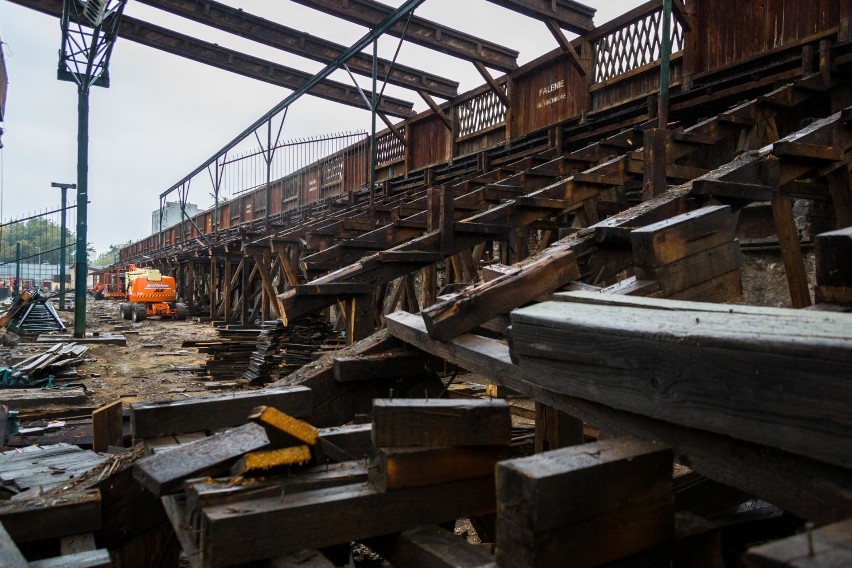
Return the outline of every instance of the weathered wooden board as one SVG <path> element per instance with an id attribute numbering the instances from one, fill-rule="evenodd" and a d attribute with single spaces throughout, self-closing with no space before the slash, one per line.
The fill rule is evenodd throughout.
<path id="1" fill-rule="evenodd" d="M 202 440 L 178 446 L 168 451 L 145 457 L 138 461 L 134 467 L 134 477 L 152 493 L 157 496 L 173 492 L 179 489 L 183 481 L 188 478 L 227 472 L 231 465 L 245 453 L 263 448 L 270 444 L 264 427 L 251 423 L 233 429 L 218 433 Z"/>
<path id="2" fill-rule="evenodd" d="M 393 399 L 375 399 L 373 409 L 373 442 L 376 447 L 431 447 L 454 446 L 508 446 L 511 438 L 511 419 L 509 405 L 505 400 Z"/>
<path id="3" fill-rule="evenodd" d="M 659 282 L 663 296 L 669 296 L 698 285 L 720 275 L 739 269 L 741 262 L 739 243 L 735 241 L 729 241 L 725 243 L 658 267 L 652 267 L 636 266 L 636 278 L 643 280 L 651 280 Z"/>
<path id="4" fill-rule="evenodd" d="M 260 559 L 271 558 L 306 548 L 318 548 L 404 530 L 418 526 L 443 522 L 470 515 L 492 513 L 495 505 L 493 477 L 387 492 L 381 492 L 367 484 L 342 487 L 240 502 L 202 509 L 202 530 L 199 536 L 204 561 L 214 568 Z M 233 542 L 251 542 L 251 547 L 235 547 Z"/>
<path id="5" fill-rule="evenodd" d="M 372 355 L 350 356 L 340 356 L 334 357 L 334 376 L 336 381 L 343 382 L 363 381 L 398 378 L 403 376 L 420 375 L 424 373 L 424 364 L 425 360 L 421 352 L 390 351 L 385 353 Z"/>
<path id="6" fill-rule="evenodd" d="M 214 430 L 244 424 L 248 416 L 255 407 L 262 405 L 272 406 L 295 417 L 309 417 L 312 411 L 310 389 L 303 387 L 279 387 L 252 391 L 193 398 L 184 400 L 136 403 L 130 405 L 131 428 L 135 439 L 139 439 L 206 430 Z"/>
<path id="7" fill-rule="evenodd" d="M 734 219 L 729 206 L 718 205 L 706 207 L 680 215 L 631 231 L 630 235 L 632 244 L 635 265 L 650 268 L 662 266 L 733 240 L 734 232 Z"/>
<path id="8" fill-rule="evenodd" d="M 98 531 L 101 527 L 101 497 L 98 490 L 69 492 L 62 495 L 52 495 L 26 499 L 6 501 L 0 507 L 0 520 L 14 540 L 20 543 Z"/>
<path id="9" fill-rule="evenodd" d="M 437 484 L 451 481 L 478 478 L 493 475 L 496 463 L 508 456 L 508 447 L 437 447 L 433 448 L 378 448 L 370 463 L 369 480 L 376 487 L 383 490 L 391 490 Z"/>
<path id="10" fill-rule="evenodd" d="M 79 405 L 87 402 L 87 395 L 83 389 L 68 388 L 70 389 L 0 389 L 0 402 L 11 410 L 52 406 L 65 404 L 72 405 Z"/>
<path id="11" fill-rule="evenodd" d="M 542 453 L 529 457 L 501 462 L 497 469 L 497 563 L 508 566 L 561 566 L 566 558 L 571 558 L 572 566 L 596 566 L 669 541 L 674 533 L 674 502 L 672 492 L 672 451 L 663 445 L 635 439 L 614 439 Z"/>
<path id="12" fill-rule="evenodd" d="M 110 446 L 123 446 L 123 428 L 122 402 L 119 400 L 103 406 L 92 413 L 93 437 L 93 442 L 92 449 L 96 452 L 107 452 Z"/>
<path id="13" fill-rule="evenodd" d="M 801 566 L 817 566 L 836 567 L 852 565 L 852 519 L 824 526 L 783 539 L 752 547 L 746 552 L 745 561 L 750 568 L 793 568 Z"/>
<path id="14" fill-rule="evenodd" d="M 80 552 L 42 560 L 34 561 L 29 564 L 29 568 L 108 568 L 113 565 L 111 559 L 108 549 L 96 549 L 98 550 Z"/>
<path id="15" fill-rule="evenodd" d="M 852 420 L 852 389 L 848 388 L 852 370 L 852 337 L 849 333 L 850 317 L 845 314 L 717 306 L 730 312 L 684 310 L 668 309 L 674 304 L 660 304 L 664 309 L 558 303 L 552 302 L 513 311 L 513 350 L 520 359 L 524 379 L 546 389 L 691 427 L 704 429 L 770 446 L 846 467 L 852 467 L 852 447 L 845 443 Z M 656 300 L 632 298 L 628 301 L 654 305 Z"/>

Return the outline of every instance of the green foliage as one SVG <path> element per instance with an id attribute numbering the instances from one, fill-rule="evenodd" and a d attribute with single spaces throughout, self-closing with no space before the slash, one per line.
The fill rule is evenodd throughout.
<path id="1" fill-rule="evenodd" d="M 21 256 L 22 262 L 58 264 L 60 259 L 61 226 L 49 219 L 41 218 L 34 218 L 25 221 L 8 224 L 0 228 L 0 263 L 7 263 L 16 261 L 16 245 L 20 243 Z M 66 262 L 72 262 L 75 239 L 75 234 L 66 228 L 66 245 L 70 245 L 66 250 Z"/>
<path id="2" fill-rule="evenodd" d="M 114 264 L 118 262 L 120 249 L 132 243 L 132 240 L 125 243 L 113 244 L 103 253 L 95 258 L 92 262 L 93 266 L 104 267 Z"/>

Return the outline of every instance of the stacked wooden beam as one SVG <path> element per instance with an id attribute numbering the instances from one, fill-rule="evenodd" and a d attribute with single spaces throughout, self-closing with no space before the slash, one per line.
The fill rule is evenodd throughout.
<path id="1" fill-rule="evenodd" d="M 319 317 L 309 317 L 286 326 L 280 321 L 268 322 L 263 325 L 256 341 L 256 345 L 243 376 L 253 384 L 274 382 L 316 359 L 325 350 L 339 347 L 340 336 L 334 332 L 326 320 Z"/>
<path id="2" fill-rule="evenodd" d="M 204 367 L 200 374 L 205 378 L 216 381 L 230 381 L 240 378 L 248 366 L 257 343 L 257 339 L 261 332 L 261 329 L 235 329 L 221 328 L 216 330 L 220 339 L 216 341 L 184 341 L 181 347 L 196 347 L 199 352 L 207 355 Z"/>
<path id="3" fill-rule="evenodd" d="M 501 462 L 497 467 L 497 531 L 496 558 L 498 566 L 551 567 L 564 566 L 568 558 L 571 565 L 579 567 L 596 566 L 669 542 L 674 536 L 674 501 L 672 491 L 672 451 L 656 443 L 630 439 L 613 439 L 538 454 L 534 456 Z"/>
<path id="4" fill-rule="evenodd" d="M 730 206 L 717 205 L 705 207 L 633 230 L 630 234 L 635 265 L 636 281 L 652 281 L 658 284 L 659 292 L 654 295 L 675 299 L 718 302 L 741 300 L 742 287 L 739 267 L 741 262 L 738 242 L 734 240 L 735 222 Z"/>

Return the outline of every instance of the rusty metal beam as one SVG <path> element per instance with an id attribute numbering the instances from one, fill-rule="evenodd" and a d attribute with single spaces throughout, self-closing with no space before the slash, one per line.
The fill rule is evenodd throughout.
<path id="1" fill-rule="evenodd" d="M 299 89 L 312 78 L 312 74 L 284 66 L 232 50 L 157 26 L 144 21 L 125 16 L 120 23 L 119 37 L 238 74 L 293 90 Z M 312 95 L 332 101 L 363 109 L 369 109 L 356 89 L 345 84 L 326 79 L 321 81 L 308 92 Z M 406 118 L 413 114 L 413 103 L 389 97 L 383 96 L 379 104 L 379 111 L 391 116 Z M 62 0 L 10 0 L 16 3 L 56 17 L 61 16 Z"/>
<path id="2" fill-rule="evenodd" d="M 333 61 L 346 51 L 345 46 L 279 24 L 236 8 L 210 0 L 139 0 L 140 2 L 188 19 L 279 49 L 326 64 Z M 450 99 L 458 95 L 458 83 L 425 71 L 397 64 L 385 59 L 379 59 L 379 76 L 387 75 L 389 83 L 416 91 L 423 90 L 434 96 Z M 368 54 L 358 53 L 346 63 L 353 72 L 370 77 L 372 70 L 372 59 Z"/>
<path id="3" fill-rule="evenodd" d="M 517 51 L 496 44 L 419 17 L 413 16 L 405 35 L 406 40 L 468 61 L 479 62 L 493 69 L 505 72 L 517 68 Z M 380 23 L 395 10 L 391 7 L 372 0 L 292 0 L 295 2 L 354 23 L 371 28 Z M 400 38 L 407 23 L 399 22 L 386 33 Z"/>
<path id="4" fill-rule="evenodd" d="M 571 0 L 487 0 L 490 2 L 524 15 L 528 17 L 545 21 L 554 20 L 563 28 L 575 33 L 581 34 L 594 28 L 593 19 L 596 9 L 592 8 Z"/>

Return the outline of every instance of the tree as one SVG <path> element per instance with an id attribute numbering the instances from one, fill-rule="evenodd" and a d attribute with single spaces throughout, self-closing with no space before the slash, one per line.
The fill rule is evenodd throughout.
<path id="1" fill-rule="evenodd" d="M 0 263 L 8 263 L 16 261 L 17 244 L 20 243 L 20 253 L 22 262 L 31 263 L 39 263 L 58 264 L 60 257 L 61 229 L 60 225 L 53 221 L 42 217 L 38 217 L 20 221 L 16 221 L 0 226 Z M 72 250 L 75 240 L 75 234 L 66 228 L 66 237 L 67 253 Z"/>
<path id="2" fill-rule="evenodd" d="M 117 263 L 119 259 L 119 255 L 121 248 L 129 245 L 133 241 L 127 241 L 126 243 L 114 244 L 110 245 L 108 249 L 103 253 L 95 258 L 92 264 L 99 267 L 105 267 Z"/>

